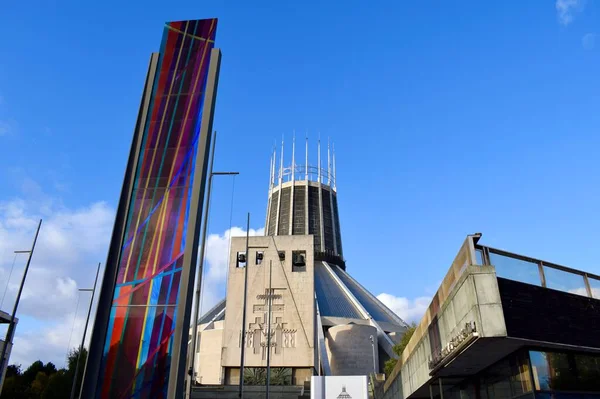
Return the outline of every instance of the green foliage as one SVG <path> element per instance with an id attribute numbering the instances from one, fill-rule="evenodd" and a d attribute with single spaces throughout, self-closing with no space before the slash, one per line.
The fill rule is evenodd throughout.
<path id="1" fill-rule="evenodd" d="M 22 383 L 28 387 L 30 387 L 33 382 L 36 378 L 38 373 L 41 372 L 43 373 L 45 369 L 44 363 L 39 360 L 33 363 L 23 372 L 22 377 Z"/>
<path id="2" fill-rule="evenodd" d="M 404 333 L 399 343 L 395 344 L 393 348 L 394 353 L 400 357 L 402 356 L 402 353 L 408 344 L 417 327 L 416 323 L 413 322 L 409 327 Z M 397 359 L 390 359 L 385 362 L 384 366 L 384 370 L 386 377 L 389 377 L 397 363 Z"/>
<path id="3" fill-rule="evenodd" d="M 3 386 L 2 393 L 0 399 L 27 399 L 26 395 L 25 386 L 21 382 L 21 376 L 12 376 L 5 379 Z"/>
<path id="4" fill-rule="evenodd" d="M 271 368 L 270 385 L 292 385 L 292 372 L 291 368 Z"/>
<path id="5" fill-rule="evenodd" d="M 71 390 L 72 380 L 67 374 L 67 371 L 64 369 L 60 369 L 49 378 L 48 383 L 45 390 L 41 395 L 41 399 L 62 399 L 69 398 Z"/>
<path id="6" fill-rule="evenodd" d="M 244 368 L 244 384 L 249 385 L 266 385 L 267 375 L 266 368 Z M 292 385 L 292 372 L 291 368 L 281 368 L 271 368 L 270 383 L 271 386 Z"/>
<path id="7" fill-rule="evenodd" d="M 72 384 L 72 380 L 74 375 L 80 353 L 79 348 L 73 350 L 69 353 L 67 362 L 68 366 L 68 370 L 67 374 L 69 378 L 70 384 Z M 81 383 L 83 379 L 83 375 L 85 367 L 87 356 L 87 349 L 83 348 L 81 355 L 77 378 L 76 392 L 80 392 Z"/>
<path id="8" fill-rule="evenodd" d="M 68 356 L 66 369 L 61 369 L 57 370 L 56 366 L 50 362 L 46 364 L 39 360 L 34 362 L 23 372 L 20 365 L 12 365 L 8 366 L 5 380 L 0 399 L 64 399 L 70 396 L 71 390 L 79 353 L 79 349 L 73 349 Z M 84 349 L 81 353 L 78 375 L 77 393 L 80 388 L 88 352 Z"/>
<path id="9" fill-rule="evenodd" d="M 49 376 L 55 373 L 56 373 L 57 369 L 55 365 L 51 362 L 49 362 L 45 365 L 44 370 L 44 372 Z"/>
<path id="10" fill-rule="evenodd" d="M 5 377 L 8 378 L 15 376 L 20 376 L 22 373 L 21 366 L 19 365 L 9 365 L 7 368 Z"/>
<path id="11" fill-rule="evenodd" d="M 266 368 L 244 368 L 244 384 L 249 385 L 266 385 Z"/>
<path id="12" fill-rule="evenodd" d="M 399 343 L 395 345 L 394 344 L 393 351 L 399 356 L 401 356 L 404 350 L 408 344 L 417 327 L 416 323 L 413 322 L 409 327 L 404 333 Z"/>
<path id="13" fill-rule="evenodd" d="M 41 371 L 37 373 L 36 377 L 32 383 L 30 389 L 30 396 L 36 398 L 40 398 L 42 394 L 45 390 L 48 384 L 49 378 L 47 374 Z"/>
<path id="14" fill-rule="evenodd" d="M 387 360 L 384 365 L 384 372 L 386 376 L 387 377 L 391 376 L 390 375 L 397 363 L 397 359 L 390 358 L 392 359 Z"/>

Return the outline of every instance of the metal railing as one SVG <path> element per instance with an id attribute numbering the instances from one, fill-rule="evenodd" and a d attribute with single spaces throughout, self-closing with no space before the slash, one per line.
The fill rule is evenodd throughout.
<path id="1" fill-rule="evenodd" d="M 475 248 L 477 263 L 483 265 L 491 265 L 495 267 L 497 276 L 499 277 L 557 290 L 600 300 L 600 276 L 544 261 L 476 244 Z"/>
<path id="2" fill-rule="evenodd" d="M 321 183 L 332 187 L 336 187 L 335 178 L 333 171 L 315 166 L 309 166 L 296 164 L 294 167 L 291 166 L 283 168 L 282 177 L 282 184 L 293 180 L 298 181 L 303 181 L 308 180 L 317 182 L 319 178 L 319 171 L 320 173 Z M 279 172 L 276 174 L 273 182 L 271 182 L 271 187 L 274 188 L 278 186 L 279 182 Z"/>

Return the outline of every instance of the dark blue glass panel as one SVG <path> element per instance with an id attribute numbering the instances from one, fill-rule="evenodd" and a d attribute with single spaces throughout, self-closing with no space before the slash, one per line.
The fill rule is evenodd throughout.
<path id="1" fill-rule="evenodd" d="M 344 272 L 336 266 L 332 266 L 333 270 L 366 310 L 376 321 L 388 322 L 391 323 L 398 324 L 399 322 L 390 316 L 376 298 L 373 297 L 368 294 L 360 287 L 356 281 L 351 278 Z"/>
<path id="2" fill-rule="evenodd" d="M 503 278 L 539 286 L 541 286 L 541 281 L 538 264 L 494 253 L 490 253 L 489 256 L 491 265 L 495 267 L 497 276 Z"/>
<path id="3" fill-rule="evenodd" d="M 315 287 L 318 305 L 321 316 L 352 318 L 363 319 L 360 313 L 347 297 L 346 295 L 333 278 L 322 263 L 318 262 L 315 265 Z"/>

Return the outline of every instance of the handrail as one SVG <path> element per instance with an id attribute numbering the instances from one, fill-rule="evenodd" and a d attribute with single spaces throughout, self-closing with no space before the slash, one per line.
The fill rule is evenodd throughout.
<path id="1" fill-rule="evenodd" d="M 600 280 L 600 276 L 595 274 L 571 268 L 554 263 L 518 254 L 513 253 L 503 250 L 481 245 L 475 245 L 475 248 L 482 250 L 487 249 L 491 253 L 493 253 L 516 259 L 538 264 L 542 263 L 541 264 L 548 267 L 579 275 L 591 277 Z"/>
<path id="2" fill-rule="evenodd" d="M 600 299 L 599 294 L 596 293 L 597 288 L 591 286 L 590 279 L 600 282 L 600 276 L 579 270 L 574 269 L 553 263 L 526 256 L 521 255 L 498 249 L 480 245 L 475 245 L 475 250 L 482 254 L 482 259 L 484 264 L 492 264 L 489 255 L 492 254 L 507 258 L 530 263 L 538 267 L 539 277 L 539 285 L 544 288 L 557 289 L 564 292 L 564 288 L 560 288 L 555 285 L 549 287 L 546 275 L 546 271 L 552 269 L 583 278 L 582 279 L 583 287 L 579 287 L 575 292 L 571 290 L 565 291 L 567 292 L 585 296 L 596 299 Z M 516 281 L 528 282 L 517 278 L 505 277 Z M 583 295 L 579 289 L 583 289 L 587 295 Z M 497 267 L 499 265 L 492 265 Z"/>
<path id="3" fill-rule="evenodd" d="M 276 175 L 274 181 L 270 183 L 272 188 L 276 188 L 279 184 L 279 178 L 280 176 L 283 184 L 294 180 L 301 181 L 318 181 L 320 175 L 321 183 L 332 187 L 336 187 L 335 176 L 333 172 L 329 171 L 325 168 L 315 166 L 296 164 L 294 167 L 290 166 L 284 167 L 280 174 Z"/>

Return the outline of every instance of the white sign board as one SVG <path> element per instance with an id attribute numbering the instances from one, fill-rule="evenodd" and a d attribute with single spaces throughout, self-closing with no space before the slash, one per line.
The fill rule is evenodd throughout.
<path id="1" fill-rule="evenodd" d="M 311 399 L 368 399 L 368 383 L 367 376 L 311 376 Z"/>

